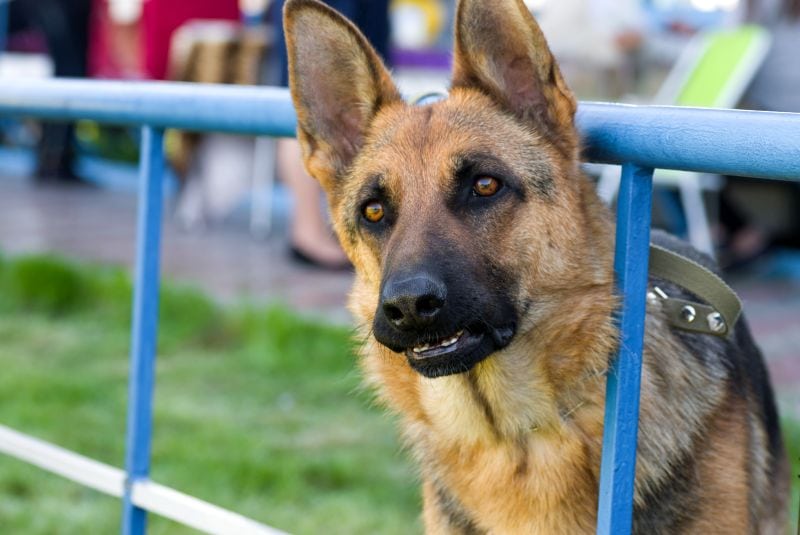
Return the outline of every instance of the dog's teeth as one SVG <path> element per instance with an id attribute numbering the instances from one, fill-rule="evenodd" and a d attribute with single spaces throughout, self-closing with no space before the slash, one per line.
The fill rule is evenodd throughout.
<path id="1" fill-rule="evenodd" d="M 444 347 L 448 347 L 456 343 L 460 338 L 463 334 L 463 329 L 449 339 L 444 340 L 433 346 L 429 344 L 425 344 L 413 347 L 412 350 L 415 353 L 419 354 L 429 350 L 433 347 L 441 348 Z"/>

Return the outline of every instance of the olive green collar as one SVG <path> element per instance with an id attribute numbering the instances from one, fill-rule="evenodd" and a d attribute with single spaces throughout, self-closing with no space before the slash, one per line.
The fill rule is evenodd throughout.
<path id="1" fill-rule="evenodd" d="M 652 276 L 663 279 L 685 289 L 705 302 L 704 304 L 668 296 L 662 289 L 655 285 L 648 295 L 648 300 L 660 303 L 671 325 L 676 328 L 689 331 L 720 336 L 725 336 L 732 331 L 741 313 L 742 304 L 735 292 L 718 276 L 710 270 L 690 259 L 659 246 L 650 244 L 649 272 Z"/>

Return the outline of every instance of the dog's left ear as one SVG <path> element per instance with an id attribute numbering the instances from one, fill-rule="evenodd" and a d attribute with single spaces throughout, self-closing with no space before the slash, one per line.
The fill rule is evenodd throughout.
<path id="1" fill-rule="evenodd" d="M 524 121 L 531 121 L 539 128 L 571 158 L 577 147 L 577 135 L 574 128 L 575 100 L 563 78 L 541 30 L 522 0 L 460 0 L 457 7 L 454 60 L 453 87 L 468 87 L 480 89 Z"/>
<path id="2" fill-rule="evenodd" d="M 344 173 L 362 146 L 365 133 L 378 110 L 386 104 L 402 99 L 378 55 L 358 29 L 340 14 L 318 0 L 288 0 L 284 7 L 284 21 L 287 43 L 290 89 L 298 117 L 298 136 L 307 170 L 330 194 L 335 188 L 338 180 Z"/>

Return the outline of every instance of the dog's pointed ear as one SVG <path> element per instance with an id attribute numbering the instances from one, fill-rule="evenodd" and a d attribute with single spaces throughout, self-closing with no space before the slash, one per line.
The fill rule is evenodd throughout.
<path id="1" fill-rule="evenodd" d="M 284 8 L 284 25 L 287 43 L 290 88 L 298 119 L 298 136 L 307 170 L 330 192 L 335 186 L 337 177 L 345 171 L 361 147 L 364 135 L 372 119 L 382 105 L 402 99 L 382 61 L 359 30 L 345 18 L 321 2 L 314 0 L 288 0 Z"/>
<path id="2" fill-rule="evenodd" d="M 574 128 L 575 100 L 564 80 L 540 28 L 522 0 L 460 0 L 457 7 L 454 56 L 453 87 L 470 87 L 480 89 L 521 119 L 535 122 L 562 149 L 572 154 L 577 149 L 577 135 Z"/>

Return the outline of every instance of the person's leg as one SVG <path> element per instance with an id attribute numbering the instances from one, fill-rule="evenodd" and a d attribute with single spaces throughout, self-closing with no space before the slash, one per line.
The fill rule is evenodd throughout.
<path id="1" fill-rule="evenodd" d="M 16 1 L 10 2 L 8 6 L 8 23 L 7 31 L 9 35 L 21 31 L 26 31 L 31 29 L 32 25 L 28 8 L 23 1 L 17 0 Z"/>
<path id="2" fill-rule="evenodd" d="M 85 77 L 86 69 L 88 42 L 89 10 L 90 4 L 89 0 L 23 0 L 29 3 L 31 10 L 31 16 L 35 21 L 36 26 L 43 32 L 48 45 L 49 53 L 53 60 L 56 77 Z"/>
<path id="3" fill-rule="evenodd" d="M 280 139 L 277 144 L 276 153 L 276 160 L 278 175 L 290 191 L 294 202 L 294 207 L 290 216 L 290 242 L 292 251 L 297 258 L 305 259 L 319 266 L 334 269 L 339 269 L 349 265 L 347 259 L 330 230 L 320 206 L 321 189 L 317 182 L 305 172 L 302 163 L 299 144 L 295 139 Z M 271 7 L 270 16 L 276 29 L 275 58 L 279 65 L 280 73 L 279 83 L 284 86 L 288 85 L 288 73 L 286 53 L 281 14 L 284 0 L 277 0 Z"/>
<path id="4" fill-rule="evenodd" d="M 735 177 L 725 177 L 725 185 L 719 194 L 719 221 L 727 235 L 722 238 L 728 239 L 730 235 L 735 234 L 747 225 L 746 219 L 736 206 L 730 195 L 731 179 L 735 180 Z"/>
<path id="5" fill-rule="evenodd" d="M 85 77 L 86 70 L 90 0 L 17 0 L 32 26 L 40 30 L 44 35 L 53 64 L 56 77 Z M 37 153 L 37 177 L 44 179 L 74 179 L 72 168 L 74 153 L 73 140 L 74 128 L 73 124 L 57 123 L 42 123 L 42 134 Z"/>
<path id="6" fill-rule="evenodd" d="M 391 58 L 389 57 L 390 39 L 389 0 L 358 0 L 353 12 L 352 19 L 361 30 L 387 65 L 391 64 Z"/>
<path id="7" fill-rule="evenodd" d="M 330 230 L 320 207 L 321 189 L 318 183 L 306 173 L 302 165 L 299 143 L 294 139 L 278 139 L 276 162 L 279 175 L 291 192 L 294 202 L 291 218 L 290 233 L 290 241 L 293 253 L 298 257 L 324 268 L 339 269 L 349 265 L 347 258 Z"/>
<path id="8" fill-rule="evenodd" d="M 737 206 L 730 193 L 732 177 L 726 177 L 726 187 L 721 190 L 719 198 L 719 219 L 721 230 L 718 240 L 721 244 L 719 255 L 719 262 L 722 267 L 729 270 L 741 268 L 751 263 L 765 253 L 774 239 L 769 232 L 748 219 L 745 215 Z"/>

